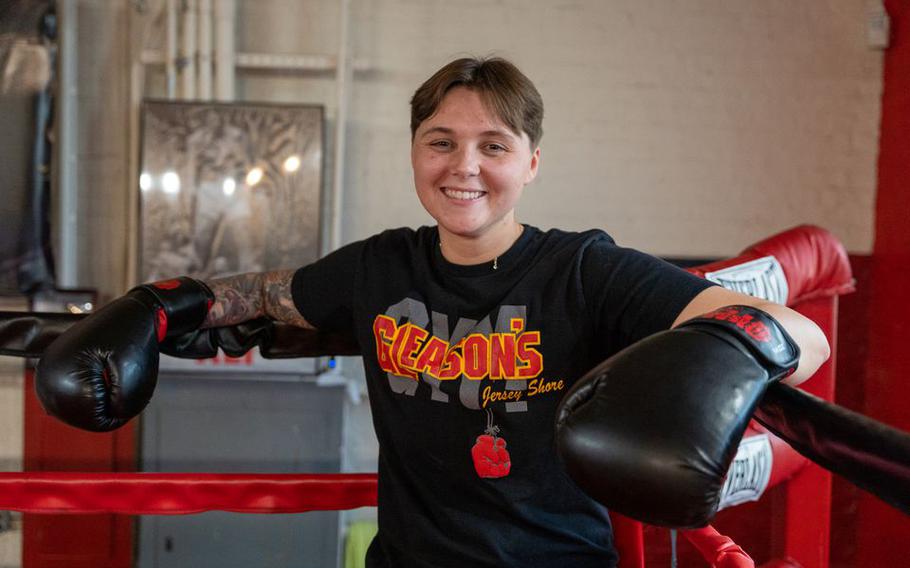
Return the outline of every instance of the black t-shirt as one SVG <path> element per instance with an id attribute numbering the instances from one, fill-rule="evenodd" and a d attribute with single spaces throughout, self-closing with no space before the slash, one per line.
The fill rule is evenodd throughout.
<path id="1" fill-rule="evenodd" d="M 602 230 L 573 233 L 526 227 L 518 241 L 493 263 L 469 266 L 451 264 L 441 255 L 436 227 L 391 230 L 347 246 L 296 272 L 292 288 L 294 300 L 303 317 L 319 329 L 353 331 L 362 350 L 373 419 L 379 443 L 379 532 L 366 557 L 369 567 L 460 567 L 547 566 L 604 568 L 617 562 L 607 510 L 582 493 L 564 472 L 554 449 L 553 424 L 556 404 L 575 381 L 603 359 L 647 335 L 668 328 L 686 304 L 710 284 L 652 256 L 618 246 Z"/>

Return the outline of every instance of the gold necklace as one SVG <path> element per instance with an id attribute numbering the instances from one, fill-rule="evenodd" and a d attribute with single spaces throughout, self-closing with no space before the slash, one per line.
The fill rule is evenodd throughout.
<path id="1" fill-rule="evenodd" d="M 518 234 L 512 244 L 519 239 L 524 230 L 524 226 L 521 224 L 518 225 L 519 229 Z M 494 257 L 492 266 L 493 270 L 498 270 L 498 255 Z M 439 247 L 442 252 L 443 245 L 442 240 L 440 235 L 439 240 Z M 511 249 L 511 243 L 509 247 Z"/>

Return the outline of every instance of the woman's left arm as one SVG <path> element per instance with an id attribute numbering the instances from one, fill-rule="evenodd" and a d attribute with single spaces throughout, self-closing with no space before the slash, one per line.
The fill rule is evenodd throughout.
<path id="1" fill-rule="evenodd" d="M 764 311 L 776 319 L 798 345 L 801 352 L 797 370 L 782 382 L 794 386 L 810 378 L 830 356 L 830 347 L 826 337 L 822 331 L 812 320 L 785 306 L 736 292 L 717 286 L 713 286 L 703 291 L 693 298 L 676 318 L 672 326 L 675 327 L 688 320 L 725 306 L 734 305 L 749 305 Z"/>

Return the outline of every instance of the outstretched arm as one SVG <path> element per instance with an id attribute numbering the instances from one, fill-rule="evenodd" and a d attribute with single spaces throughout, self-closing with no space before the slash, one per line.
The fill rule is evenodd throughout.
<path id="1" fill-rule="evenodd" d="M 753 306 L 766 312 L 775 318 L 799 346 L 801 354 L 797 370 L 781 382 L 794 386 L 811 377 L 830 356 L 830 347 L 824 333 L 812 320 L 787 307 L 726 289 L 719 286 L 715 286 L 702 291 L 685 307 L 676 319 L 672 327 L 676 327 L 685 321 L 722 307 L 736 304 Z"/>
<path id="2" fill-rule="evenodd" d="M 202 327 L 216 327 L 233 325 L 259 317 L 264 316 L 296 326 L 311 329 L 316 328 L 305 320 L 294 304 L 291 292 L 291 284 L 294 273 L 293 269 L 259 273 L 248 273 L 212 280 L 207 282 L 214 295 L 214 302 Z"/>

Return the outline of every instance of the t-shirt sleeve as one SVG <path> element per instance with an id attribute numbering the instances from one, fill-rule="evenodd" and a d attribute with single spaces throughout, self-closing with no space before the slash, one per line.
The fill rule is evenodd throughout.
<path id="1" fill-rule="evenodd" d="M 668 329 L 679 314 L 697 294 L 714 284 L 656 257 L 631 249 L 618 246 L 605 235 L 588 246 L 582 261 L 582 282 L 586 303 L 593 319 L 595 332 L 600 338 L 608 352 L 614 352 L 656 332 Z"/>
<path id="2" fill-rule="evenodd" d="M 358 269 L 361 265 L 364 246 L 364 241 L 359 241 L 345 246 L 310 264 L 298 269 L 293 276 L 291 287 L 292 298 L 298 310 L 307 321 L 318 329 L 326 331 L 353 331 L 353 301 Z"/>

